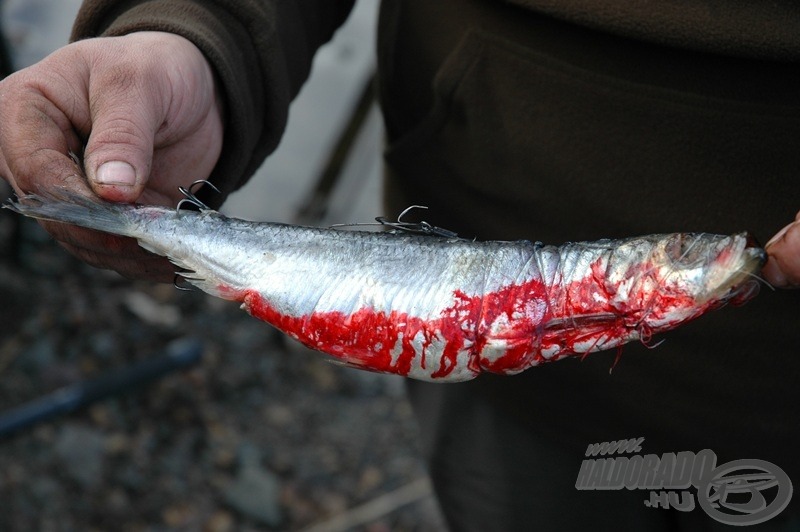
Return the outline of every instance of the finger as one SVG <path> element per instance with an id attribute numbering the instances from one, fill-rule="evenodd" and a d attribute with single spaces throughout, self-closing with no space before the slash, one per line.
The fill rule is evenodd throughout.
<path id="1" fill-rule="evenodd" d="M 23 74 L 13 80 L 9 78 L 0 91 L 1 118 L 0 123 L 0 143 L 3 161 L 0 166 L 6 178 L 17 193 L 41 191 L 53 186 L 61 185 L 70 176 L 80 176 L 81 170 L 67 154 L 71 151 L 80 151 L 80 140 L 69 119 L 54 102 L 48 99 L 37 87 L 38 83 L 29 83 Z M 82 179 L 77 185 L 85 191 L 89 191 Z"/>
<path id="2" fill-rule="evenodd" d="M 163 257 L 149 253 L 141 249 L 134 255 L 111 255 L 62 243 L 61 245 L 74 256 L 92 266 L 102 269 L 112 270 L 129 279 L 144 280 L 167 283 L 174 282 L 176 267 Z"/>
<path id="3" fill-rule="evenodd" d="M 164 120 L 165 113 L 159 80 L 147 75 L 148 62 L 135 57 L 102 70 L 91 79 L 89 89 L 89 103 L 92 116 L 92 129 L 84 154 L 84 164 L 90 185 L 96 194 L 110 201 L 131 202 L 137 200 L 144 190 L 148 180 L 152 163 L 154 139 L 156 132 Z"/>
<path id="4" fill-rule="evenodd" d="M 786 226 L 771 239 L 766 246 L 769 259 L 762 272 L 766 280 L 774 286 L 783 288 L 800 287 L 800 219 Z"/>
<path id="5" fill-rule="evenodd" d="M 116 270 L 127 278 L 146 279 L 164 282 L 171 282 L 175 268 L 167 259 L 142 249 L 134 239 L 97 231 L 58 222 L 40 221 L 41 225 L 66 249 L 78 258 L 97 268 Z"/>

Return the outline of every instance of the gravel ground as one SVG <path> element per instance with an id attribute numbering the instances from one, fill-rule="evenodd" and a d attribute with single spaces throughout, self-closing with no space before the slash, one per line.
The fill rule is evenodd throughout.
<path id="1" fill-rule="evenodd" d="M 181 339 L 199 339 L 204 349 L 199 364 L 127 393 L 115 395 L 76 412 L 0 438 L 0 530 L 295 530 L 322 523 L 318 530 L 440 530 L 443 526 L 419 456 L 417 428 L 400 379 L 341 368 L 323 361 L 320 356 L 288 342 L 267 325 L 250 318 L 233 304 L 165 285 L 138 283 L 83 265 L 61 250 L 34 222 L 24 221 L 18 255 L 12 250 L 14 215 L 2 210 L 0 220 L 0 420 L 12 408 L 69 385 L 99 377 L 140 362 L 163 356 L 168 343 Z"/>

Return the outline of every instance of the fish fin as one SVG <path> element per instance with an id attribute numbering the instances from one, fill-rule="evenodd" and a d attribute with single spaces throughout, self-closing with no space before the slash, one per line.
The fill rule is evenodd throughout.
<path id="1" fill-rule="evenodd" d="M 387 371 L 378 370 L 365 365 L 336 358 L 325 358 L 324 360 L 329 363 L 334 365 L 346 367 L 364 371 L 368 371 L 374 373 L 387 374 L 394 375 L 394 373 Z"/>
<path id="2" fill-rule="evenodd" d="M 236 288 L 225 285 L 217 281 L 210 280 L 198 272 L 186 269 L 181 263 L 170 258 L 170 261 L 179 266 L 182 270 L 176 272 L 176 275 L 183 279 L 189 284 L 202 291 L 212 296 L 227 300 L 237 301 L 241 301 L 243 296 L 244 291 Z"/>
<path id="3" fill-rule="evenodd" d="M 125 236 L 134 236 L 134 226 L 126 213 L 135 207 L 128 204 L 117 204 L 87 197 L 61 187 L 55 187 L 46 194 L 29 194 L 7 200 L 3 207 L 23 215 L 43 220 L 66 223 L 109 233 Z"/>

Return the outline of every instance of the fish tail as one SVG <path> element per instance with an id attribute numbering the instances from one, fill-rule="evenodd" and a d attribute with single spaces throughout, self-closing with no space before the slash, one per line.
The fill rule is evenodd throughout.
<path id="1" fill-rule="evenodd" d="M 60 189 L 48 192 L 48 195 L 29 194 L 14 198 L 9 198 L 2 206 L 23 215 L 43 220 L 61 222 L 124 236 L 134 236 L 135 227 L 129 214 L 133 209 L 130 205 L 113 203 L 89 198 L 75 193 Z"/>

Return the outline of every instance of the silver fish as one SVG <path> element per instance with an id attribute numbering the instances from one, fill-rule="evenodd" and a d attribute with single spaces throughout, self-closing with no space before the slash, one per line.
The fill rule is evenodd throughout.
<path id="1" fill-rule="evenodd" d="M 765 254 L 746 233 L 730 235 L 679 233 L 551 246 L 525 241 L 476 241 L 405 234 L 364 232 L 252 222 L 231 218 L 206 208 L 200 212 L 104 202 L 58 190 L 47 196 L 27 195 L 8 202 L 5 207 L 30 217 L 68 223 L 137 239 L 142 248 L 171 259 L 188 282 L 217 297 L 238 301 L 252 316 L 266 321 L 309 347 L 332 355 L 348 365 L 425 380 L 454 382 L 471 379 L 484 371 L 511 375 L 544 362 L 619 346 L 633 340 L 649 341 L 652 335 L 674 328 L 728 302 L 742 303 L 758 293 L 756 274 L 765 262 Z"/>

